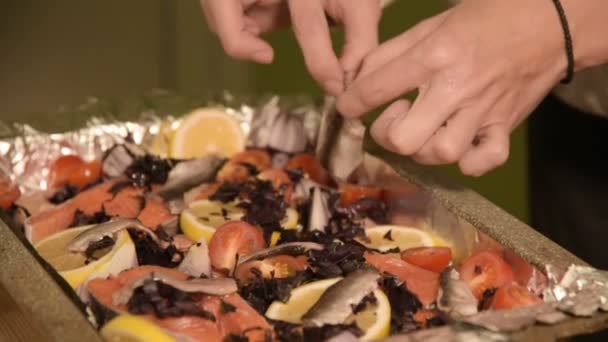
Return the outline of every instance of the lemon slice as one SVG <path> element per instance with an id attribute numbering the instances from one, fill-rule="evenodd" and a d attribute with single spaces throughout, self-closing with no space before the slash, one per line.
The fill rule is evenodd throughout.
<path id="1" fill-rule="evenodd" d="M 100 332 L 106 341 L 117 342 L 146 342 L 150 341 L 157 342 L 175 342 L 176 340 L 167 334 L 160 328 L 152 323 L 143 318 L 131 315 L 120 315 L 113 319 L 103 326 Z"/>
<path id="2" fill-rule="evenodd" d="M 168 157 L 169 151 L 169 147 L 170 143 L 174 136 L 176 128 L 179 127 L 179 121 L 175 121 L 171 122 L 167 121 L 162 121 L 159 126 L 158 131 L 154 136 L 150 144 L 148 151 L 150 153 L 164 158 Z"/>
<path id="3" fill-rule="evenodd" d="M 300 324 L 302 316 L 315 304 L 327 289 L 343 278 L 337 277 L 313 282 L 303 285 L 292 290 L 289 300 L 285 303 L 278 301 L 274 301 L 266 311 L 265 316 L 271 319 L 278 320 L 295 324 Z M 380 339 L 388 336 L 390 329 L 391 309 L 389 300 L 381 290 L 375 290 L 374 294 L 377 300 L 375 304 L 370 304 L 364 310 L 349 318 L 350 322 L 354 321 L 365 334 L 359 339 L 366 341 Z"/>
<path id="4" fill-rule="evenodd" d="M 65 230 L 47 237 L 36 244 L 35 248 L 40 255 L 75 289 L 88 279 L 93 274 L 99 274 L 101 275 L 109 273 L 115 274 L 127 268 L 132 267 L 136 259 L 136 253 L 134 244 L 126 230 L 120 231 L 113 246 L 98 251 L 93 255 L 98 259 L 92 262 L 86 263 L 86 256 L 82 253 L 74 253 L 66 251 L 66 246 L 79 234 L 94 226 L 84 226 Z"/>
<path id="5" fill-rule="evenodd" d="M 370 341 L 382 339 L 386 337 L 390 334 L 391 308 L 389 299 L 388 298 L 383 291 L 378 289 L 373 292 L 376 299 L 376 303 L 370 304 L 362 311 L 356 314 L 353 318 L 357 325 L 365 334 L 359 338 L 362 341 Z"/>
<path id="6" fill-rule="evenodd" d="M 180 216 L 180 226 L 184 234 L 193 241 L 197 241 L 204 237 L 208 243 L 218 227 L 229 221 L 241 219 L 245 213 L 243 209 L 239 208 L 235 203 L 225 203 L 203 199 L 191 203 L 188 209 L 183 210 Z M 299 216 L 297 211 L 292 208 L 287 208 L 285 217 L 280 224 L 287 229 L 297 229 Z M 274 232 L 271 238 L 271 245 L 277 242 L 280 237 L 280 233 Z"/>
<path id="7" fill-rule="evenodd" d="M 188 208 L 182 211 L 180 218 L 180 226 L 184 234 L 193 241 L 198 241 L 204 237 L 208 243 L 217 228 L 230 220 L 238 220 L 244 215 L 244 211 L 233 204 L 226 204 L 219 202 L 204 199 L 192 202 Z"/>
<path id="8" fill-rule="evenodd" d="M 304 314 L 309 311 L 312 306 L 316 303 L 324 292 L 331 286 L 342 279 L 341 277 L 336 277 L 317 281 L 302 285 L 296 288 L 291 291 L 289 300 L 285 303 L 279 301 L 275 301 L 270 305 L 265 314 L 265 316 L 271 319 L 297 324 L 301 323 L 301 319 Z"/>
<path id="9" fill-rule="evenodd" d="M 384 225 L 365 229 L 365 233 L 369 241 L 365 241 L 365 239 L 359 238 L 357 240 L 368 248 L 372 248 L 384 252 L 397 248 L 401 251 L 411 248 L 420 247 L 426 247 L 437 246 L 441 244 L 441 242 L 431 234 L 420 229 L 402 226 L 390 225 Z"/>
<path id="10" fill-rule="evenodd" d="M 237 121 L 226 113 L 226 111 L 220 108 L 202 108 L 193 111 L 183 118 L 180 125 L 174 133 L 170 142 L 170 154 L 172 158 L 183 159 L 199 158 L 211 154 L 216 154 L 225 157 L 230 157 L 239 152 L 244 150 L 246 142 L 245 134 Z"/>

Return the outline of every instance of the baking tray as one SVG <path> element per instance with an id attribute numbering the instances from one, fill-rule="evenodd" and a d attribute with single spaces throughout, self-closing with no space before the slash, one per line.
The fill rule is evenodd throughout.
<path id="1" fill-rule="evenodd" d="M 473 227 L 502 244 L 533 265 L 541 269 L 548 264 L 565 269 L 571 265 L 587 265 L 583 261 L 475 192 L 458 184 L 446 176 L 426 167 L 421 166 L 408 159 L 382 150 L 366 136 L 363 149 L 371 155 L 379 158 L 388 164 L 395 172 L 433 200 L 436 224 L 449 224 L 465 227 Z M 44 336 L 44 341 L 102 341 L 97 332 L 88 322 L 78 299 L 61 277 L 36 254 L 20 232 L 10 226 L 10 221 L 3 217 L 0 223 L 0 258 L 1 262 L 0 289 L 10 296 L 10 301 L 0 301 L 10 306 L 1 310 L 15 310 L 16 320 L 25 320 L 19 329 L 31 329 L 35 336 Z M 598 313 L 589 318 L 571 318 L 559 324 L 550 326 L 536 325 L 509 336 L 515 341 L 552 341 L 573 336 L 592 333 L 608 327 L 608 313 Z M 62 131 L 76 128 L 84 120 L 83 115 L 98 116 L 100 107 L 98 102 L 92 110 L 69 111 L 39 116 L 33 124 L 38 128 L 57 127 L 57 121 L 72 123 L 60 127 Z M 171 103 L 155 104 L 167 112 L 183 111 L 204 103 L 194 100 Z M 119 119 L 126 120 L 141 112 L 139 107 L 131 105 L 129 111 L 120 110 Z M 18 341 L 20 334 L 12 333 L 10 341 Z M 0 333 L 11 333 L 9 328 L 1 328 Z"/>

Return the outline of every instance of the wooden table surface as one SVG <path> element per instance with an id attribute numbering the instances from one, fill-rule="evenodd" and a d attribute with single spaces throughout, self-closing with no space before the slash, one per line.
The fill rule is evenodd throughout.
<path id="1" fill-rule="evenodd" d="M 32 322 L 32 315 L 28 315 L 25 310 L 19 307 L 17 303 L 10 296 L 6 289 L 0 285 L 0 341 L 28 342 L 33 341 L 48 341 L 48 335 L 42 326 Z"/>

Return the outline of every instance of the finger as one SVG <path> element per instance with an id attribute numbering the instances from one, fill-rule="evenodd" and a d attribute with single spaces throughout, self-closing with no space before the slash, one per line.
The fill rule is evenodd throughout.
<path id="1" fill-rule="evenodd" d="M 377 0 L 360 0 L 355 7 L 350 1 L 343 1 L 339 4 L 346 7 L 341 10 L 345 15 L 342 19 L 344 27 L 344 45 L 340 60 L 342 67 L 346 73 L 356 73 L 360 67 L 363 60 L 367 54 L 378 46 L 378 26 L 382 11 Z"/>
<path id="2" fill-rule="evenodd" d="M 250 32 L 246 28 L 242 5 L 239 0 L 224 0 L 220 1 L 214 0 L 203 1 L 204 7 L 212 19 L 214 28 L 226 53 L 233 58 L 253 60 L 260 63 L 268 63 L 272 62 L 273 56 L 273 49 L 268 43 Z"/>
<path id="3" fill-rule="evenodd" d="M 360 76 L 367 74 L 381 66 L 387 63 L 391 60 L 404 53 L 435 30 L 446 18 L 450 11 L 448 10 L 438 15 L 422 21 L 398 36 L 383 43 L 364 59 L 360 72 Z"/>
<path id="4" fill-rule="evenodd" d="M 440 80 L 429 85 L 420 87 L 420 93 L 407 115 L 394 122 L 389 129 L 388 133 L 390 141 L 397 149 L 399 154 L 410 155 L 415 154 L 434 134 L 458 109 L 456 105 L 458 102 L 459 97 L 454 94 L 451 86 L 447 86 Z"/>
<path id="5" fill-rule="evenodd" d="M 265 33 L 275 31 L 289 26 L 290 22 L 290 14 L 286 2 L 280 1 L 282 2 L 260 6 L 255 6 L 246 11 L 246 16 L 254 20 L 259 25 L 261 33 Z"/>
<path id="6" fill-rule="evenodd" d="M 459 160 L 471 146 L 479 130 L 483 119 L 487 113 L 488 105 L 482 108 L 466 108 L 459 111 L 445 122 L 445 126 L 440 127 L 432 137 L 413 155 L 413 159 L 422 164 L 430 165 L 447 164 L 453 163 Z"/>
<path id="7" fill-rule="evenodd" d="M 459 167 L 462 173 L 471 176 L 480 176 L 493 169 L 505 163 L 508 160 L 510 144 L 509 137 L 510 129 L 504 124 L 494 124 L 479 131 L 479 144 L 473 147 L 467 151 L 459 162 Z"/>
<path id="8" fill-rule="evenodd" d="M 337 101 L 337 107 L 340 113 L 348 117 L 356 117 L 361 115 L 398 97 L 407 92 L 415 89 L 426 82 L 430 77 L 430 71 L 420 61 L 413 57 L 413 53 L 416 52 L 414 48 L 387 63 L 366 75 L 358 77 L 339 97 Z"/>
<path id="9" fill-rule="evenodd" d="M 402 99 L 396 101 L 386 108 L 383 112 L 374 122 L 371 127 L 370 132 L 373 139 L 381 146 L 390 151 L 395 151 L 395 147 L 391 144 L 387 133 L 390 126 L 395 119 L 406 114 L 410 108 L 411 104 L 409 101 Z"/>
<path id="10" fill-rule="evenodd" d="M 317 0 L 289 0 L 288 4 L 291 15 L 291 20 L 295 35 L 303 52 L 306 65 L 313 78 L 331 95 L 337 95 L 343 91 L 343 75 L 342 68 L 335 54 L 332 44 L 328 25 L 322 3 Z"/>

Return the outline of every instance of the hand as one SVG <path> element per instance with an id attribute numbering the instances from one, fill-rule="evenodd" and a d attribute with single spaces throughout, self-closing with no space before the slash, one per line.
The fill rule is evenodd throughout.
<path id="1" fill-rule="evenodd" d="M 551 1 L 522 0 L 468 0 L 439 15 L 420 23 L 412 29 L 381 45 L 365 59 L 360 76 L 338 99 L 338 110 L 346 116 L 358 116 L 418 88 L 419 94 L 411 108 L 406 100 L 396 101 L 384 111 L 372 127 L 371 134 L 379 144 L 392 151 L 405 155 L 410 155 L 419 163 L 432 165 L 458 162 L 462 173 L 478 176 L 504 163 L 509 155 L 509 136 L 512 130 L 524 120 L 556 83 L 564 77 L 567 64 L 562 29 L 555 9 Z"/>
<path id="2" fill-rule="evenodd" d="M 211 30 L 217 34 L 226 53 L 234 58 L 254 61 L 260 63 L 271 63 L 274 56 L 273 48 L 259 36 L 264 33 L 274 31 L 292 25 L 296 37 L 303 52 L 306 65 L 310 73 L 329 94 L 336 95 L 343 91 L 345 78 L 356 73 L 364 57 L 378 45 L 378 24 L 381 14 L 380 0 L 357 0 L 357 6 L 353 5 L 352 0 L 200 0 Z M 345 42 L 340 59 L 336 55 L 332 46 L 327 16 L 345 28 Z"/>

